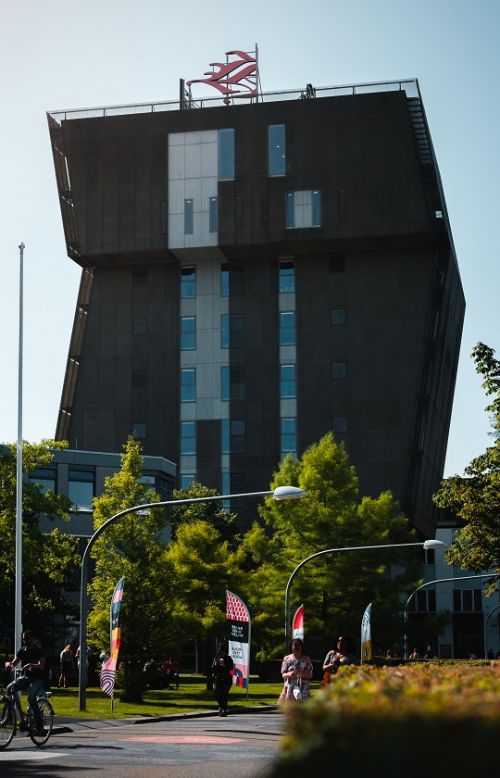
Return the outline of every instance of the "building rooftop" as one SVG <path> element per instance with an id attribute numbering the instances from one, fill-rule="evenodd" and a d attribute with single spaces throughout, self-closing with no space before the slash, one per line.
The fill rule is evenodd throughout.
<path id="1" fill-rule="evenodd" d="M 255 97 L 249 97 L 248 94 L 234 95 L 229 98 L 220 95 L 208 97 L 188 99 L 189 98 L 154 102 L 75 109 L 61 109 L 49 111 L 48 115 L 58 123 L 70 120 L 171 111 L 186 109 L 190 110 L 239 104 L 252 104 L 300 99 L 315 99 L 325 97 L 340 97 L 385 92 L 404 91 L 408 98 L 421 98 L 417 78 L 392 81 L 363 83 L 359 84 L 321 87 L 317 88 L 308 83 L 304 88 L 269 92 L 261 92 Z"/>

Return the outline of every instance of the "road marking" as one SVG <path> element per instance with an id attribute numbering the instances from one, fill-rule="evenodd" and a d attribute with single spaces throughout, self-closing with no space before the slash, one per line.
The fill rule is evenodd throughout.
<path id="1" fill-rule="evenodd" d="M 225 744 L 230 744 L 243 742 L 243 738 L 237 738 L 213 736 L 153 736 L 135 737 L 121 738 L 119 739 L 134 742 L 166 743 L 183 744 L 198 744 L 202 745 L 209 744 L 214 744 L 218 745 Z"/>
<path id="2" fill-rule="evenodd" d="M 14 750 L 0 753 L 0 761 L 12 761 L 16 760 L 31 761 L 36 761 L 54 758 L 66 757 L 69 755 L 61 752 L 45 751 L 47 752 L 37 751 L 29 751 Z"/>

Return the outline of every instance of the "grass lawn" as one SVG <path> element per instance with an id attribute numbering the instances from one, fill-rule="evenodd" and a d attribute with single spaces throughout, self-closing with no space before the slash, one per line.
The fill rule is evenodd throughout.
<path id="1" fill-rule="evenodd" d="M 119 700 L 120 690 L 116 690 L 113 714 L 111 710 L 111 700 L 98 688 L 87 688 L 87 709 L 84 713 L 78 710 L 78 689 L 74 687 L 65 689 L 53 688 L 51 701 L 57 716 L 71 716 L 94 719 L 130 718 L 216 710 L 217 706 L 212 692 L 206 690 L 206 681 L 182 683 L 182 676 L 179 689 L 157 690 L 147 690 L 141 704 L 124 703 Z M 282 688 L 281 683 L 260 683 L 251 681 L 248 693 L 243 689 L 234 686 L 230 691 L 229 706 L 257 706 L 261 704 L 275 704 Z"/>

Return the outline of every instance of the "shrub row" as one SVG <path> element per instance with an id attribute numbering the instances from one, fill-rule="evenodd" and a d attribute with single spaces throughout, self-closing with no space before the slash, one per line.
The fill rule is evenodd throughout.
<path id="1" fill-rule="evenodd" d="M 492 662 L 487 665 L 431 663 L 383 668 L 366 666 L 342 668 L 328 688 L 317 693 L 307 704 L 289 706 L 282 752 L 272 774 L 273 778 L 293 778 L 315 769 L 334 778 L 383 778 L 400 775 L 410 778 L 442 778 L 446 775 L 465 774 L 486 775 L 489 770 L 496 772 L 498 765 L 498 745 L 500 738 L 500 662 Z"/>

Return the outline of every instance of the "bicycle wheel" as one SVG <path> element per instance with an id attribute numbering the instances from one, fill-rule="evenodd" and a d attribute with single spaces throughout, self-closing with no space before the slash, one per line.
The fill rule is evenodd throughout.
<path id="1" fill-rule="evenodd" d="M 38 705 L 42 718 L 43 725 L 42 730 L 38 730 L 32 711 L 28 714 L 29 718 L 29 734 L 33 743 L 38 746 L 42 746 L 47 742 L 51 735 L 53 727 L 54 712 L 51 704 L 46 698 L 42 697 L 37 700 Z"/>
<path id="2" fill-rule="evenodd" d="M 4 700 L 0 703 L 0 750 L 6 748 L 12 740 L 16 732 L 16 719 L 13 708 L 8 701 Z"/>

